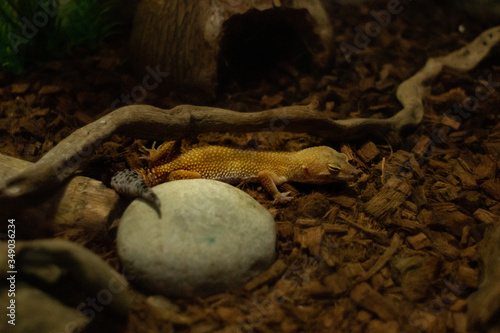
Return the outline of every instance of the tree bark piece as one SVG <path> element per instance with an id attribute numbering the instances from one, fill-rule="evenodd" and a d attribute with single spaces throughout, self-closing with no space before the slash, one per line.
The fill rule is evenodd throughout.
<path id="1" fill-rule="evenodd" d="M 59 185 L 80 167 L 81 163 L 94 151 L 95 147 L 114 134 L 121 134 L 141 138 L 161 140 L 169 140 L 181 138 L 188 133 L 192 135 L 209 132 L 257 132 L 263 130 L 297 132 L 304 132 L 337 141 L 347 141 L 362 140 L 368 136 L 383 138 L 396 134 L 402 134 L 407 130 L 420 124 L 423 117 L 423 95 L 428 82 L 439 74 L 445 65 L 460 70 L 470 70 L 486 56 L 491 48 L 500 41 L 500 26 L 487 30 L 466 46 L 444 57 L 430 58 L 422 69 L 398 87 L 397 96 L 404 108 L 388 119 L 374 119 L 368 118 L 333 120 L 328 113 L 317 111 L 315 106 L 292 106 L 257 112 L 242 113 L 218 108 L 188 105 L 180 105 L 168 110 L 164 110 L 144 105 L 130 105 L 114 111 L 98 120 L 79 129 L 63 140 L 36 163 L 17 175 L 0 184 L 0 199 L 16 198 L 47 190 Z M 377 210 L 374 216 L 378 216 L 384 213 Z"/>

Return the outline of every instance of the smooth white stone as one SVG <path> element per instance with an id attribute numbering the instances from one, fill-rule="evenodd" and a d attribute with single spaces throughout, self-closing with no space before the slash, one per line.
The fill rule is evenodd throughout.
<path id="1" fill-rule="evenodd" d="M 118 230 L 117 239 L 117 250 L 127 276 L 136 276 L 130 281 L 150 293 L 184 297 L 191 296 L 205 296 L 240 286 L 256 275 L 269 267 L 275 261 L 275 226 L 273 218 L 266 209 L 246 193 L 230 185 L 218 181 L 201 179 L 171 181 L 154 187 L 154 191 L 161 201 L 161 216 L 149 205 L 140 199 L 133 201 L 123 214 Z"/>

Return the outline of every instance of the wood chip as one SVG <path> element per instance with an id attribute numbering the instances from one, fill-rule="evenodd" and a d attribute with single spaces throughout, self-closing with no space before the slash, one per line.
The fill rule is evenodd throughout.
<path id="1" fill-rule="evenodd" d="M 454 129 L 454 130 L 458 130 L 460 128 L 461 124 L 462 123 L 455 118 L 454 118 L 444 115 L 441 120 L 441 124 L 448 126 Z"/>
<path id="2" fill-rule="evenodd" d="M 439 174 L 450 174 L 452 171 L 452 167 L 450 163 L 443 162 L 436 159 L 429 159 L 428 163 L 430 168 L 434 170 Z"/>
<path id="3" fill-rule="evenodd" d="M 470 170 L 470 166 L 466 166 L 465 162 L 460 163 L 460 161 L 456 161 L 452 163 L 453 171 L 453 175 L 454 175 L 460 179 L 462 184 L 463 188 L 468 189 L 473 189 L 477 187 L 477 184 L 473 175 Z"/>
<path id="4" fill-rule="evenodd" d="M 498 179 L 492 179 L 485 181 L 481 186 L 482 189 L 496 200 L 500 202 L 500 180 Z"/>
<path id="5" fill-rule="evenodd" d="M 349 228 L 348 226 L 341 224 L 334 224 L 326 223 L 322 225 L 326 233 L 347 233 Z"/>
<path id="6" fill-rule="evenodd" d="M 461 189 L 461 187 L 452 185 L 441 181 L 438 181 L 432 185 L 432 192 L 436 197 L 437 200 L 441 202 L 445 202 L 452 201 L 458 198 L 458 193 Z"/>
<path id="7" fill-rule="evenodd" d="M 321 241 L 323 237 L 324 233 L 324 228 L 320 224 L 320 226 L 303 229 L 295 232 L 295 237 L 294 241 L 300 244 L 300 246 L 303 250 L 305 248 L 309 250 L 311 254 L 319 256 L 320 254 L 320 249 Z"/>
<path id="8" fill-rule="evenodd" d="M 365 281 L 372 277 L 376 273 L 386 265 L 386 264 L 392 257 L 402 243 L 399 236 L 396 232 L 391 240 L 391 244 L 380 257 L 374 265 L 370 268 L 368 272 L 361 277 L 358 281 Z"/>
<path id="9" fill-rule="evenodd" d="M 39 95 L 50 95 L 60 93 L 63 89 L 63 87 L 54 85 L 43 85 L 38 92 Z"/>
<path id="10" fill-rule="evenodd" d="M 414 236 L 410 236 L 406 238 L 408 242 L 412 247 L 412 248 L 416 250 L 420 250 L 427 247 L 431 245 L 431 244 L 427 237 L 424 233 L 420 233 Z"/>
<path id="11" fill-rule="evenodd" d="M 366 275 L 366 273 L 361 263 L 357 262 L 358 263 L 347 263 L 343 268 L 343 270 L 348 278 L 351 279 L 359 278 Z"/>
<path id="12" fill-rule="evenodd" d="M 277 234 L 281 237 L 285 238 L 290 238 L 294 233 L 294 225 L 290 222 L 277 222 L 276 224 L 276 228 Z"/>
<path id="13" fill-rule="evenodd" d="M 409 300 L 416 302 L 424 300 L 427 296 L 433 282 L 438 274 L 439 264 L 439 260 L 433 256 L 427 256 L 422 258 L 418 265 L 410 268 L 402 278 L 401 286 L 403 290 L 403 295 Z"/>
<path id="14" fill-rule="evenodd" d="M 478 270 L 469 267 L 464 265 L 460 265 L 462 266 L 459 266 L 457 275 L 458 283 L 462 285 L 468 286 L 473 288 L 477 288 L 479 284 L 479 279 Z"/>
<path id="15" fill-rule="evenodd" d="M 449 307 L 450 311 L 457 312 L 464 312 L 467 308 L 467 301 L 464 299 L 456 299 L 456 301 Z"/>
<path id="16" fill-rule="evenodd" d="M 478 208 L 473 214 L 474 217 L 478 220 L 483 223 L 488 224 L 498 223 L 500 220 L 498 216 L 492 213 L 481 208 Z"/>
<path id="17" fill-rule="evenodd" d="M 314 78 L 310 77 L 302 77 L 299 81 L 299 91 L 303 94 L 307 94 L 311 93 L 316 86 L 316 81 Z"/>
<path id="18" fill-rule="evenodd" d="M 496 170 L 496 164 L 492 157 L 490 155 L 486 155 L 476 154 L 476 159 L 480 161 L 479 162 L 475 167 L 473 171 L 474 177 L 477 180 L 483 179 L 494 178 Z"/>
<path id="19" fill-rule="evenodd" d="M 470 331 L 467 328 L 467 318 L 465 313 L 460 313 L 454 312 L 453 314 L 452 312 L 453 327 L 453 331 L 457 333 L 466 333 Z"/>
<path id="20" fill-rule="evenodd" d="M 78 111 L 75 112 L 75 118 L 79 120 L 80 122 L 84 124 L 88 124 L 94 121 L 95 119 L 91 116 L 84 112 L 78 110 Z"/>
<path id="21" fill-rule="evenodd" d="M 15 83 L 11 85 L 11 93 L 16 94 L 23 94 L 27 92 L 30 86 L 30 84 L 28 83 Z"/>
<path id="22" fill-rule="evenodd" d="M 389 321 L 390 320 L 396 319 L 396 315 L 397 311 L 393 305 L 389 303 L 387 299 L 375 290 L 366 282 L 362 282 L 354 287 L 351 291 L 350 296 L 353 301 L 360 306 L 378 315 L 381 319 Z"/>
<path id="23" fill-rule="evenodd" d="M 244 289 L 247 291 L 253 290 L 265 284 L 274 282 L 276 280 L 282 275 L 287 268 L 286 264 L 282 259 L 278 259 L 270 268 L 263 273 L 248 282 L 244 285 Z"/>
<path id="24" fill-rule="evenodd" d="M 443 226 L 450 232 L 456 236 L 461 237 L 463 227 L 467 225 L 472 226 L 475 222 L 474 218 L 470 217 L 459 211 L 459 207 L 452 203 L 437 203 L 430 205 L 432 212 L 432 224 L 438 226 Z"/>
<path id="25" fill-rule="evenodd" d="M 374 143 L 370 141 L 362 146 L 357 152 L 360 158 L 366 163 L 372 161 L 375 157 L 379 155 L 380 152 Z"/>
<path id="26" fill-rule="evenodd" d="M 335 196 L 331 198 L 331 202 L 332 201 L 338 204 L 343 207 L 348 208 L 353 207 L 356 203 L 356 199 L 353 197 L 348 196 L 344 195 L 338 195 L 340 196 Z"/>
<path id="27" fill-rule="evenodd" d="M 456 260 L 461 256 L 461 251 L 450 243 L 445 237 L 443 233 L 436 232 L 436 233 L 431 240 L 432 244 L 432 248 L 444 256 L 446 259 L 451 261 Z"/>
<path id="28" fill-rule="evenodd" d="M 388 224 L 396 226 L 403 229 L 414 233 L 419 231 L 423 229 L 425 226 L 421 224 L 417 221 L 406 219 L 390 219 Z"/>
<path id="29" fill-rule="evenodd" d="M 415 188 L 412 192 L 412 196 L 413 202 L 418 206 L 416 207 L 420 207 L 426 204 L 427 204 L 427 198 L 425 192 L 425 188 L 423 185 Z"/>
<path id="30" fill-rule="evenodd" d="M 376 195 L 369 201 L 365 205 L 365 209 L 368 213 L 377 218 L 393 210 L 401 205 L 405 201 L 411 193 L 411 187 L 407 182 L 396 177 L 391 177 L 387 182 L 382 188 L 377 195 Z"/>
<path id="31" fill-rule="evenodd" d="M 335 298 L 347 292 L 350 286 L 352 280 L 348 278 L 343 270 L 341 270 L 338 272 L 330 275 L 326 277 L 323 282 L 328 290 L 332 293 Z"/>
<path id="32" fill-rule="evenodd" d="M 320 220 L 319 219 L 311 218 L 298 218 L 296 221 L 296 225 L 305 226 L 309 227 L 318 225 L 320 222 Z"/>
<path id="33" fill-rule="evenodd" d="M 412 153 L 413 152 L 418 155 L 424 155 L 427 151 L 431 143 L 431 139 L 427 136 L 426 135 L 422 135 L 419 139 L 415 145 L 412 149 Z"/>
<path id="34" fill-rule="evenodd" d="M 367 328 L 365 332 L 368 333 L 400 333 L 401 331 L 398 322 L 394 320 L 386 322 L 378 320 L 371 320 L 369 323 Z"/>
<path id="35" fill-rule="evenodd" d="M 309 294 L 313 296 L 325 296 L 330 295 L 330 291 L 327 287 L 316 280 L 311 280 L 303 285 L 301 289 L 303 292 Z"/>
<path id="36" fill-rule="evenodd" d="M 218 316 L 224 321 L 227 323 L 238 323 L 238 320 L 243 317 L 241 316 L 243 315 L 241 311 L 236 307 L 231 307 L 219 306 L 215 311 Z"/>
<path id="37" fill-rule="evenodd" d="M 360 230 L 366 233 L 376 240 L 380 244 L 388 246 L 390 243 L 390 241 L 386 234 L 383 233 L 363 226 L 359 224 L 346 219 L 344 222 L 355 228 Z"/>
<path id="38" fill-rule="evenodd" d="M 261 99 L 261 105 L 267 109 L 267 108 L 271 108 L 275 107 L 279 105 L 283 102 L 284 98 L 282 95 L 278 94 L 271 96 L 264 95 Z"/>
<path id="39" fill-rule="evenodd" d="M 159 319 L 163 321 L 181 325 L 193 325 L 193 319 L 185 314 L 179 313 L 179 309 L 168 300 L 160 296 L 151 296 L 146 299 L 145 304 L 149 309 L 154 316 Z"/>

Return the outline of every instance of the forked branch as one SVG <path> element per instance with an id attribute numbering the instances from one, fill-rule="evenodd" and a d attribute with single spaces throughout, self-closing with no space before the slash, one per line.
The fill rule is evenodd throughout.
<path id="1" fill-rule="evenodd" d="M 428 82 L 439 74 L 445 66 L 455 69 L 465 71 L 472 69 L 489 53 L 490 49 L 500 41 L 500 26 L 487 30 L 466 46 L 445 56 L 429 59 L 424 67 L 413 76 L 400 84 L 397 90 L 397 97 L 403 107 L 398 113 L 387 119 L 376 119 L 366 118 L 339 120 L 332 119 L 328 113 L 318 111 L 314 105 L 286 107 L 257 112 L 244 113 L 205 106 L 179 105 L 169 110 L 165 110 L 146 105 L 132 105 L 121 108 L 77 130 L 62 141 L 38 161 L 17 175 L 0 184 L 0 198 L 16 198 L 53 188 L 73 174 L 95 149 L 100 144 L 114 134 L 120 134 L 138 138 L 165 140 L 178 139 L 188 134 L 196 134 L 210 132 L 257 132 L 262 130 L 296 132 L 304 132 L 337 141 L 358 141 L 368 137 L 384 138 L 391 134 L 401 134 L 404 130 L 418 126 L 421 122 L 424 114 L 423 99 Z"/>

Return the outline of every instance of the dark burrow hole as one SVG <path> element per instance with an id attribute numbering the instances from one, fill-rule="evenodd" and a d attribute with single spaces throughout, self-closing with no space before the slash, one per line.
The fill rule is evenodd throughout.
<path id="1" fill-rule="evenodd" d="M 224 22 L 223 29 L 224 33 L 220 45 L 220 50 L 218 62 L 218 81 L 220 90 L 224 90 L 230 85 L 235 83 L 242 88 L 247 88 L 258 84 L 264 79 L 272 80 L 274 76 L 281 74 L 293 76 L 309 72 L 313 69 L 313 53 L 322 51 L 323 47 L 318 36 L 313 32 L 312 19 L 306 10 L 275 8 L 262 11 L 252 9 L 244 14 L 235 15 Z"/>

